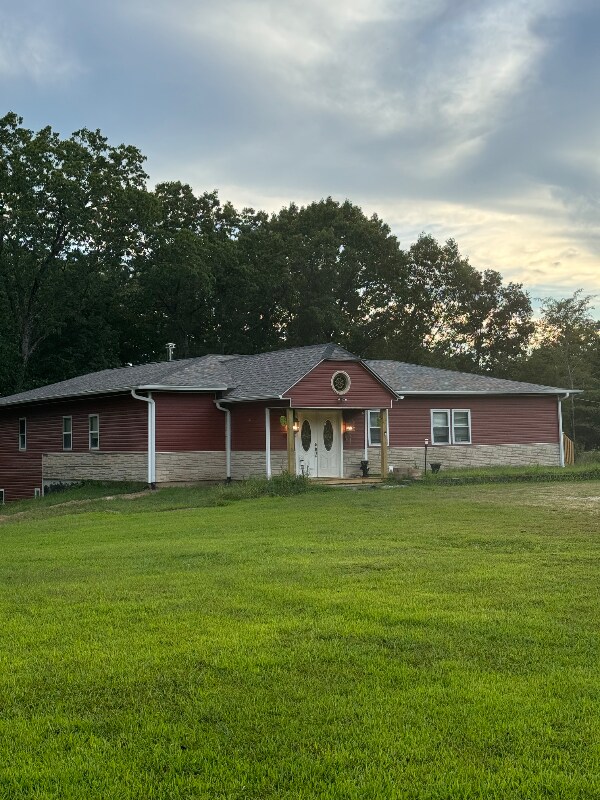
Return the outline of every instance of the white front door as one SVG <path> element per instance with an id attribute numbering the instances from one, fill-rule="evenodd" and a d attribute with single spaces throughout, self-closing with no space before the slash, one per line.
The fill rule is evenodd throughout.
<path id="1" fill-rule="evenodd" d="M 305 410 L 297 412 L 299 430 L 296 436 L 296 455 L 297 473 L 307 475 L 311 477 L 340 477 L 342 473 L 342 418 L 341 411 L 333 410 Z"/>

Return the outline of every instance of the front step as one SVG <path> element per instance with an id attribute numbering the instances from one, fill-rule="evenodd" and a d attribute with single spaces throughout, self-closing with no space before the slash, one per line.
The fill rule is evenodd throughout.
<path id="1" fill-rule="evenodd" d="M 368 485 L 381 483 L 381 476 L 373 476 L 375 477 L 361 478 L 362 477 L 354 478 L 310 478 L 311 482 L 317 483 L 321 485 L 342 486 L 359 485 Z"/>

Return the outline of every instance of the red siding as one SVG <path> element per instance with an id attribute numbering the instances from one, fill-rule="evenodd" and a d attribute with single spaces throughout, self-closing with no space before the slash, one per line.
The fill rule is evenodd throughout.
<path id="1" fill-rule="evenodd" d="M 225 449 L 225 413 L 216 408 L 214 394 L 190 393 L 161 393 L 153 393 L 155 401 L 156 425 L 156 451 L 161 452 L 194 451 L 221 451 Z"/>
<path id="2" fill-rule="evenodd" d="M 264 451 L 266 442 L 265 431 L 265 409 L 268 404 L 252 403 L 245 403 L 241 405 L 235 405 L 231 406 L 232 446 L 232 451 Z M 286 408 L 270 408 L 271 450 L 287 450 L 287 434 L 280 422 L 280 417 L 286 414 Z"/>
<path id="3" fill-rule="evenodd" d="M 271 448 L 272 451 L 276 451 L 287 450 L 287 429 L 281 425 L 280 418 L 286 415 L 286 408 L 270 408 Z"/>
<path id="4" fill-rule="evenodd" d="M 299 408 L 319 407 L 350 408 L 376 408 L 389 407 L 393 396 L 361 363 L 344 361 L 325 361 L 318 365 L 306 376 L 287 392 L 285 396 L 291 398 L 291 406 Z M 332 375 L 339 370 L 344 371 L 350 376 L 351 384 L 349 391 L 344 395 L 338 395 L 331 386 Z"/>
<path id="5" fill-rule="evenodd" d="M 5 489 L 5 500 L 33 497 L 34 489 L 42 487 L 42 453 L 63 452 L 62 441 L 62 416 L 73 416 L 73 452 L 89 452 L 88 427 L 88 415 L 99 414 L 99 452 L 144 452 L 147 447 L 147 407 L 145 403 L 134 400 L 129 394 L 101 398 L 48 403 L 43 405 L 25 405 L 0 410 L 0 488 Z M 27 421 L 27 449 L 19 452 L 18 445 L 19 420 L 23 416 Z"/>
<path id="6" fill-rule="evenodd" d="M 390 446 L 422 446 L 425 438 L 431 439 L 430 409 L 471 409 L 472 444 L 512 444 L 555 443 L 559 442 L 559 434 L 556 396 L 518 396 L 512 397 L 490 396 L 476 396 L 416 397 L 406 396 L 404 400 L 396 402 L 390 413 Z"/>

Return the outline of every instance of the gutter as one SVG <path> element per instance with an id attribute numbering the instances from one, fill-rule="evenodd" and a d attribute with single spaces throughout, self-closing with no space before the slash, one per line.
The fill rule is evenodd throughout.
<path id="1" fill-rule="evenodd" d="M 155 402 L 150 391 L 147 396 L 137 395 L 134 387 L 131 391 L 131 396 L 135 399 L 148 403 L 148 484 L 151 489 L 156 489 L 156 474 L 155 465 L 156 461 L 155 424 Z"/>
<path id="2" fill-rule="evenodd" d="M 563 435 L 562 412 L 562 401 L 568 399 L 573 392 L 568 391 L 562 396 L 559 395 L 557 399 L 559 434 L 560 460 L 560 466 L 565 468 L 565 461 L 564 442 Z"/>
<path id="3" fill-rule="evenodd" d="M 232 479 L 231 472 L 231 413 L 230 409 L 222 406 L 219 400 L 214 400 L 217 409 L 225 413 L 225 435 L 226 457 L 226 477 L 227 483 L 230 483 Z"/>
<path id="4" fill-rule="evenodd" d="M 134 391 L 161 391 L 184 392 L 204 392 L 227 391 L 229 387 L 224 386 L 207 388 L 205 387 L 190 387 L 158 385 L 144 385 L 134 387 L 128 386 L 106 389 L 97 389 L 63 394 L 28 397 L 8 402 L 3 402 L 13 396 L 0 397 L 0 407 L 9 407 L 20 404 L 59 401 L 65 401 L 76 398 L 92 396 L 101 396 L 118 393 L 122 393 Z"/>

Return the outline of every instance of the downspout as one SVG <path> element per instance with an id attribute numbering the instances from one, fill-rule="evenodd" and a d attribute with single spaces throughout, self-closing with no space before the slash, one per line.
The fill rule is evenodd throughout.
<path id="1" fill-rule="evenodd" d="M 266 475 L 267 479 L 271 479 L 271 442 L 270 419 L 270 410 L 267 406 L 265 409 L 265 439 L 266 469 Z"/>
<path id="2" fill-rule="evenodd" d="M 220 401 L 215 400 L 215 404 L 217 409 L 225 413 L 225 434 L 226 456 L 226 477 L 227 483 L 230 483 L 232 479 L 231 474 L 231 410 L 220 405 Z"/>
<path id="3" fill-rule="evenodd" d="M 148 392 L 147 396 L 138 395 L 135 389 L 131 389 L 131 396 L 135 399 L 148 403 L 148 484 L 151 489 L 156 489 L 155 455 L 155 402 L 152 397 L 152 393 Z"/>
<path id="4" fill-rule="evenodd" d="M 565 464 L 564 441 L 563 436 L 562 409 L 562 401 L 567 399 L 572 393 L 568 392 L 562 396 L 558 396 L 558 412 L 559 434 L 560 456 L 560 466 L 564 468 Z"/>

